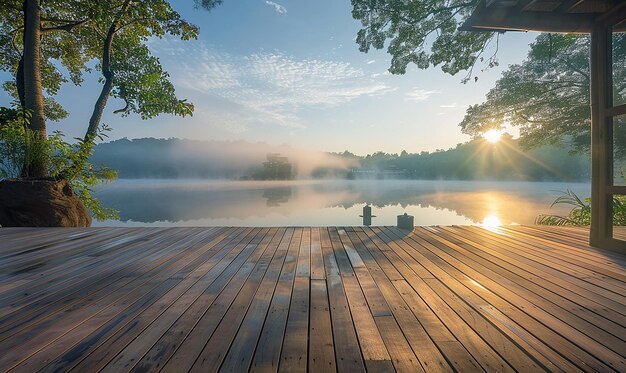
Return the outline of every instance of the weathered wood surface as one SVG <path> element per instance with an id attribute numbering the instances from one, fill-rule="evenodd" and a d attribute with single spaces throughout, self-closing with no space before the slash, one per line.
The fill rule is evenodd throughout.
<path id="1" fill-rule="evenodd" d="M 168 371 L 354 372 L 359 371 L 449 372 L 456 371 L 626 371 L 626 255 L 587 247 L 587 229 L 528 226 L 507 226 L 492 230 L 470 226 L 464 227 L 420 227 L 409 233 L 391 227 L 297 228 L 167 228 L 0 229 L 0 371 L 24 372 L 91 371 L 125 372 Z M 625 238 L 624 230 L 615 234 Z"/>

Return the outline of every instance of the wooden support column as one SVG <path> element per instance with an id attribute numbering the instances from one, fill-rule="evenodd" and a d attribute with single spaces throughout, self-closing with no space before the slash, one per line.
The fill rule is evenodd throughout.
<path id="1" fill-rule="evenodd" d="M 591 125 L 592 182 L 590 244 L 596 247 L 606 247 L 611 246 L 612 236 L 612 197 L 609 193 L 609 188 L 613 183 L 613 138 L 612 117 L 607 115 L 607 109 L 612 107 L 612 62 L 611 53 L 612 36 L 610 28 L 602 23 L 598 23 L 594 26 L 591 36 Z"/>

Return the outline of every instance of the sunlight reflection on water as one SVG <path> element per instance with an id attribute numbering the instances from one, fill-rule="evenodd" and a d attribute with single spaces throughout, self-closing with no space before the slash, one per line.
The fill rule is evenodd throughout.
<path id="1" fill-rule="evenodd" d="M 368 202 L 372 207 L 372 225 L 396 225 L 396 216 L 405 213 L 415 216 L 415 225 L 456 225 L 471 224 L 495 227 L 504 224 L 532 224 L 539 213 L 560 213 L 564 210 L 548 209 L 551 203 L 563 190 L 571 189 L 583 197 L 589 194 L 589 184 L 565 183 L 427 181 L 299 181 L 277 182 L 182 180 L 120 180 L 99 188 L 95 193 L 105 205 L 120 210 L 121 220 L 97 222 L 93 225 L 160 226 L 307 226 L 361 225 L 362 208 Z"/>

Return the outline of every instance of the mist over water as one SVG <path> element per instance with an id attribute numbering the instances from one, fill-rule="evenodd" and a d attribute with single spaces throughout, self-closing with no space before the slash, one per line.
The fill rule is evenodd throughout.
<path id="1" fill-rule="evenodd" d="M 346 170 L 358 166 L 358 162 L 321 151 L 298 149 L 286 144 L 280 145 L 272 145 L 260 142 L 236 141 L 200 141 L 185 139 L 164 139 L 145 138 L 131 140 L 123 139 L 97 145 L 90 162 L 97 165 L 104 165 L 118 171 L 121 178 L 150 178 L 179 179 L 201 178 L 206 179 L 236 179 L 249 177 L 261 169 L 269 154 L 277 154 L 287 159 L 295 176 L 299 178 L 310 178 L 312 173 L 321 168 Z"/>
<path id="2" fill-rule="evenodd" d="M 99 187 L 95 193 L 105 206 L 119 210 L 121 220 L 94 222 L 94 226 L 315 226 L 362 225 L 361 215 L 364 204 L 371 204 L 374 216 L 372 225 L 396 225 L 396 216 L 405 212 L 415 216 L 415 225 L 492 224 L 534 224 L 535 218 L 542 213 L 566 214 L 568 208 L 558 207 L 550 209 L 550 203 L 563 191 L 569 189 L 581 196 L 589 196 L 590 184 L 580 183 L 521 182 L 386 180 L 305 180 L 283 181 L 225 181 L 180 179 L 176 180 L 121 180 Z"/>

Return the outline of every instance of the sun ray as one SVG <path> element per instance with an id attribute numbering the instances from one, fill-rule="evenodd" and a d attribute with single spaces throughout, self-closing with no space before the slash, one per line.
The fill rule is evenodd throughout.
<path id="1" fill-rule="evenodd" d="M 502 143 L 502 144 L 513 151 L 532 162 L 538 165 L 548 171 L 561 178 L 567 179 L 567 176 L 550 166 L 538 160 L 524 152 L 523 152 L 511 145 L 505 142 Z"/>

